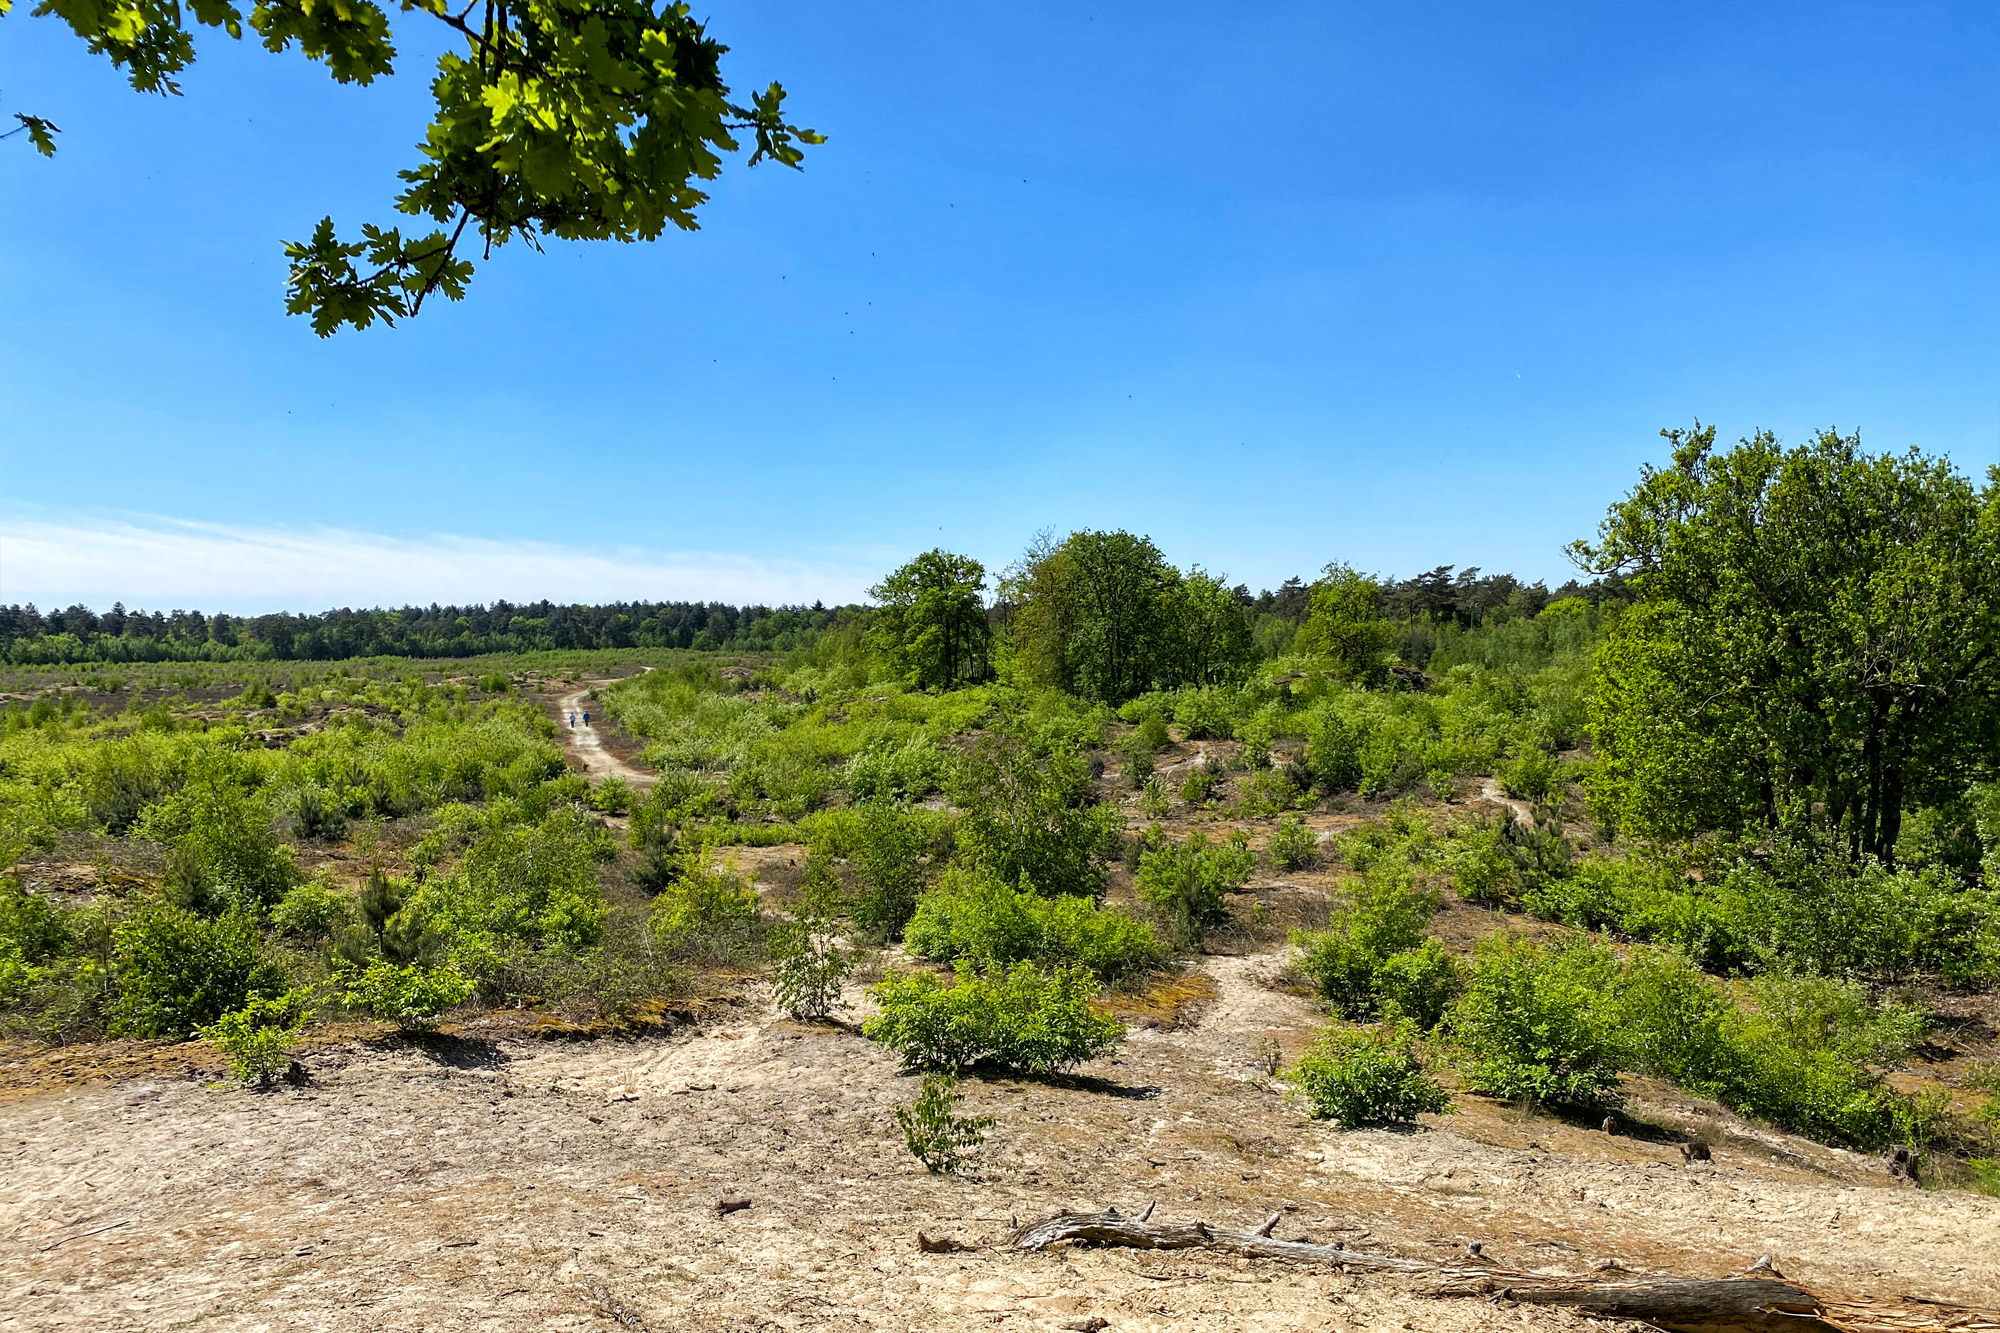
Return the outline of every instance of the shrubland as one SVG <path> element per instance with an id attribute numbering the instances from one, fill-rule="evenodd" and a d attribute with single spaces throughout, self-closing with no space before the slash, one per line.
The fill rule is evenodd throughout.
<path id="1" fill-rule="evenodd" d="M 47 1040 L 211 1033 L 266 1071 L 308 1007 L 424 1030 L 463 1006 L 577 1006 L 616 1022 L 692 987 L 768 972 L 782 1008 L 805 1021 L 830 1017 L 863 950 L 899 943 L 912 961 L 876 982 L 867 1032 L 915 1068 L 1060 1075 L 1116 1046 L 1105 1001 L 1258 926 L 1244 893 L 1266 868 L 1328 892 L 1327 924 L 1292 936 L 1294 969 L 1336 1024 L 1286 1075 L 1317 1112 L 1348 1123 L 1395 1122 L 1443 1108 L 1442 1069 L 1463 1092 L 1578 1110 L 1617 1102 L 1625 1075 L 1658 1077 L 1750 1117 L 1838 1144 L 1973 1148 L 1983 1131 L 1901 1077 L 1941 995 L 1990 996 L 2000 981 L 2000 777 L 1987 760 L 2000 684 L 1982 651 L 2000 584 L 1984 494 L 1929 461 L 1871 459 L 1836 436 L 1787 452 L 1760 438 L 1725 458 L 1709 436 L 1679 437 L 1672 471 L 1650 472 L 1578 557 L 1601 577 L 1558 590 L 1442 567 L 1398 583 L 1339 566 L 1255 598 L 1125 532 L 1042 540 L 990 587 L 978 562 L 934 550 L 883 579 L 874 609 L 824 616 L 781 657 L 663 652 L 620 659 L 600 703 L 655 777 L 647 788 L 571 774 L 536 694 L 609 658 L 524 656 L 455 669 L 407 662 L 26 668 L 0 724 L 0 848 L 15 865 L 101 860 L 91 891 L 61 894 L 0 878 L 0 1023 Z M 1823 493 L 1913 535 L 1826 550 L 1798 496 Z M 735 848 L 796 848 L 781 891 L 736 869 Z M 1876 609 L 1898 588 L 1926 619 L 1903 639 Z M 949 1098 L 934 1089 L 910 1125 L 951 1139 Z M 1453 900 L 1494 914 L 1476 947 Z M 1736 541 L 1759 521 L 1773 527 L 1768 548 Z M 1902 652 L 1909 673 L 1870 665 Z"/>

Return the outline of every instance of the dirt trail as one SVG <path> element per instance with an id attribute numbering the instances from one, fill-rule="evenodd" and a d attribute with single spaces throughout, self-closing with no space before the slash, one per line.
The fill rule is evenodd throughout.
<path id="1" fill-rule="evenodd" d="M 586 775 L 595 781 L 614 776 L 620 777 L 636 789 L 649 789 L 656 780 L 656 775 L 628 764 L 605 747 L 596 727 L 583 722 L 584 713 L 593 709 L 601 711 L 601 701 L 589 699 L 590 686 L 586 685 L 561 697 L 558 703 L 558 721 L 567 747 L 582 765 Z M 578 719 L 573 727 L 568 721 L 572 714 Z"/>
<path id="2" fill-rule="evenodd" d="M 906 1153 L 892 1114 L 916 1089 L 891 1056 L 850 1029 L 778 1020 L 760 995 L 730 1018 L 673 1037 L 575 1043 L 531 1039 L 500 1018 L 431 1044 L 362 1043 L 311 1056 L 312 1085 L 265 1095 L 180 1078 L 99 1083 L 0 1104 L 0 1329 L 150 1329 L 197 1321 L 215 1329 L 321 1329 L 361 1316 L 380 1329 L 1057 1329 L 1097 1317 L 1119 1330 L 1620 1328 L 1480 1301 L 1433 1301 L 1398 1283 L 1209 1255 L 1100 1251 L 1018 1255 L 1001 1248 L 1010 1224 L 1065 1207 L 1159 1203 L 1159 1218 L 1249 1227 L 1282 1208 L 1281 1235 L 1440 1257 L 1476 1237 L 1505 1262 L 1579 1272 L 1608 1254 L 1634 1267 L 1720 1275 L 1770 1252 L 1799 1280 L 1853 1294 L 1903 1292 L 1989 1304 L 2000 1298 L 2000 1199 L 1890 1187 L 1878 1164 L 1818 1147 L 1794 1162 L 1724 1145 L 1712 1165 L 1683 1168 L 1673 1147 L 1534 1119 L 1474 1099 L 1418 1132 L 1345 1132 L 1309 1119 L 1268 1075 L 1268 1043 L 1294 1054 L 1323 1021 L 1310 1002 L 1267 988 L 1280 954 L 1205 960 L 1218 996 L 1192 1028 L 1134 1031 L 1119 1054 L 1056 1084 L 969 1079 L 967 1112 L 995 1115 L 980 1179 L 930 1178 Z M 976 1247 L 958 1254 L 918 1254 L 918 1229 Z M 721 1196 L 749 1197 L 751 1208 L 718 1217 Z"/>
<path id="3" fill-rule="evenodd" d="M 1531 830 L 1536 826 L 1535 812 L 1527 802 L 1508 797 L 1501 789 L 1496 779 L 1489 777 L 1483 780 L 1480 795 L 1485 799 L 1508 809 L 1515 819 Z"/>

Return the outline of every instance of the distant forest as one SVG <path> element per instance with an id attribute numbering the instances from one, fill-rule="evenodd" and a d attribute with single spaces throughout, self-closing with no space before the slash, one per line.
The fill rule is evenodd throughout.
<path id="1" fill-rule="evenodd" d="M 737 606 L 716 602 L 618 602 L 595 605 L 515 604 L 503 600 L 488 606 L 439 606 L 238 616 L 177 609 L 168 612 L 127 610 L 121 602 L 101 614 L 82 604 L 43 613 L 33 604 L 0 606 L 0 661 L 20 665 L 185 661 L 296 660 L 327 661 L 366 657 L 457 658 L 493 653 L 618 648 L 667 648 L 744 652 L 787 652 L 810 645 L 841 618 L 866 615 L 868 606 Z M 1552 592 L 1545 585 L 1443 565 L 1407 579 L 1381 582 L 1381 614 L 1403 624 L 1477 626 L 1502 607 L 1532 617 L 1552 600 L 1572 596 L 1622 600 L 1626 592 L 1618 579 L 1566 584 Z M 1309 614 L 1311 584 L 1297 578 L 1254 595 L 1242 584 L 1233 590 L 1250 627 L 1298 626 Z M 1009 610 L 1003 602 L 990 612 L 998 620 Z"/>

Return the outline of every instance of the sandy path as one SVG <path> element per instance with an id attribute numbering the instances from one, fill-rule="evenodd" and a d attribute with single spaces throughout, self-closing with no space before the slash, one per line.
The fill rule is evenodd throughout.
<path id="1" fill-rule="evenodd" d="M 996 1115 L 979 1180 L 928 1177 L 904 1150 L 892 1113 L 916 1091 L 892 1057 L 851 1030 L 778 1021 L 757 996 L 733 1017 L 673 1037 L 577 1043 L 531 1040 L 500 1024 L 434 1046 L 356 1045 L 312 1055 L 313 1085 L 260 1096 L 224 1084 L 158 1079 L 73 1088 L 0 1105 L 0 1329 L 323 1328 L 360 1316 L 379 1329 L 1058 1329 L 1096 1316 L 1117 1330 L 1422 1329 L 1440 1332 L 1630 1327 L 1476 1301 L 1433 1301 L 1397 1283 L 1208 1255 L 1093 1251 L 1018 1256 L 999 1247 L 1009 1224 L 1065 1206 L 1159 1203 L 1161 1218 L 1246 1226 L 1283 1207 L 1282 1233 L 1416 1255 L 1445 1255 L 1475 1236 L 1506 1262 L 1579 1269 L 1610 1253 L 1635 1266 L 1719 1274 L 1773 1252 L 1792 1275 L 1840 1292 L 1902 1291 L 1986 1303 L 2000 1299 L 2000 1200 L 1889 1187 L 1876 1164 L 1817 1148 L 1812 1171 L 1725 1147 L 1711 1166 L 1683 1168 L 1669 1145 L 1618 1138 L 1475 1103 L 1419 1132 L 1344 1132 L 1308 1119 L 1264 1070 L 1258 1048 L 1272 1040 L 1294 1053 L 1324 1020 L 1308 1001 L 1267 989 L 1279 954 L 1204 960 L 1219 995 L 1193 1029 L 1133 1032 L 1121 1052 L 1061 1084 L 968 1079 L 968 1112 Z M 918 1254 L 918 1228 L 977 1247 L 965 1254 Z M 747 1195 L 751 1209 L 718 1217 L 715 1199 Z"/>
<path id="2" fill-rule="evenodd" d="M 616 775 L 636 789 L 649 789 L 656 780 L 655 775 L 626 763 L 605 747 L 595 725 L 585 725 L 582 719 L 586 711 L 598 711 L 601 717 L 602 701 L 588 698 L 591 686 L 583 686 L 558 700 L 558 719 L 567 748 L 582 766 L 586 775 L 596 782 Z M 573 714 L 578 720 L 573 727 L 568 721 Z"/>

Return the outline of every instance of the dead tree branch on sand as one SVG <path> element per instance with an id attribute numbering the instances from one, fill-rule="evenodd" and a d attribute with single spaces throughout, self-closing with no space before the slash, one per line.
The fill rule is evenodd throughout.
<path id="1" fill-rule="evenodd" d="M 1225 1232 L 1201 1222 L 1153 1225 L 1151 1205 L 1133 1218 L 1110 1208 L 1098 1213 L 1060 1213 L 1015 1231 L 1010 1245 L 1016 1250 L 1037 1251 L 1062 1241 L 1163 1250 L 1208 1249 L 1249 1257 L 1335 1266 L 1349 1273 L 1387 1273 L 1428 1276 L 1442 1280 L 1429 1294 L 1506 1300 L 1527 1304 L 1566 1306 L 1587 1314 L 1646 1322 L 1675 1333 L 1748 1333 L 1782 1329 L 1800 1333 L 2000 1333 L 2000 1314 L 1908 1297 L 1899 1302 L 1832 1300 L 1785 1280 L 1767 1255 L 1743 1274 L 1726 1278 L 1638 1277 L 1611 1261 L 1594 1275 L 1553 1275 L 1506 1268 L 1485 1260 L 1478 1245 L 1468 1246 L 1467 1260 L 1445 1263 L 1361 1253 L 1342 1247 L 1276 1239 L 1272 1234 L 1282 1214 L 1275 1214 L 1254 1232 Z"/>

